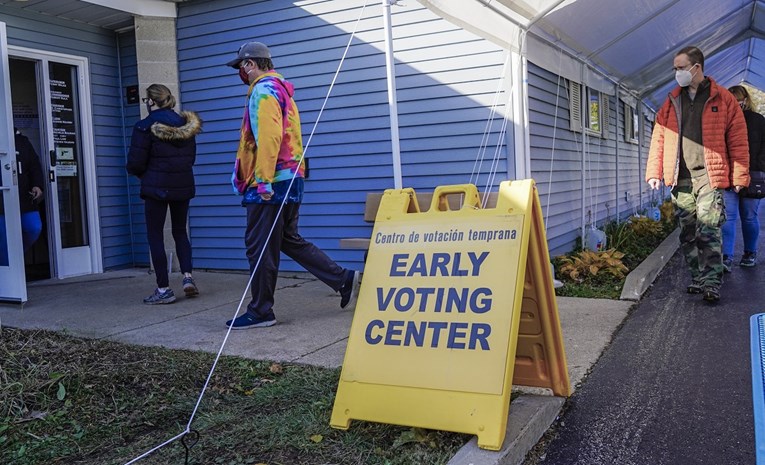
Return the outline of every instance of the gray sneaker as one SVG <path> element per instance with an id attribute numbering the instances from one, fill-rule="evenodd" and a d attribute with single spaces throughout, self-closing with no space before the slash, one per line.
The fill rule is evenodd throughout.
<path id="1" fill-rule="evenodd" d="M 176 298 L 172 290 L 168 288 L 165 292 L 161 292 L 156 288 L 153 294 L 143 299 L 143 303 L 150 305 L 165 304 L 169 304 L 175 301 Z"/>
<path id="2" fill-rule="evenodd" d="M 187 297 L 192 297 L 198 295 L 199 291 L 194 281 L 191 277 L 184 277 L 182 282 L 183 284 L 183 288 L 184 292 Z"/>

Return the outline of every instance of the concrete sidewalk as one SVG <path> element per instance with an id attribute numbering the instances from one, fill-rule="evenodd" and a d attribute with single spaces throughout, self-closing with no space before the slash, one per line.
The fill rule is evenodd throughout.
<path id="1" fill-rule="evenodd" d="M 141 299 L 155 288 L 154 276 L 145 269 L 130 269 L 77 278 L 30 283 L 28 288 L 29 302 L 22 307 L 0 303 L 0 324 L 17 328 L 65 331 L 71 335 L 151 346 L 217 352 L 226 332 L 225 321 L 235 316 L 249 276 L 243 273 L 195 272 L 194 278 L 200 289 L 199 297 L 187 298 L 180 296 L 172 305 L 146 306 Z M 231 332 L 223 354 L 265 360 L 307 364 L 325 367 L 338 367 L 342 364 L 353 313 L 339 309 L 340 296 L 307 273 L 281 274 L 278 283 L 275 312 L 279 324 L 270 328 Z M 633 303 L 626 301 L 557 297 L 571 384 L 575 390 L 609 343 L 614 332 L 624 319 Z M 565 399 L 545 395 L 540 390 L 522 389 L 522 395 L 511 403 L 506 439 L 500 452 L 491 452 L 478 449 L 475 437 L 448 463 L 456 465 L 519 464 L 559 414 Z M 667 248 L 662 248 L 661 258 L 649 258 L 643 271 L 655 276 L 666 261 Z M 181 293 L 180 274 L 171 274 L 171 284 Z M 643 290 L 628 290 L 629 295 L 640 295 Z M 632 279 L 645 287 L 645 279 Z M 244 306 L 249 300 L 249 293 L 245 293 Z"/>

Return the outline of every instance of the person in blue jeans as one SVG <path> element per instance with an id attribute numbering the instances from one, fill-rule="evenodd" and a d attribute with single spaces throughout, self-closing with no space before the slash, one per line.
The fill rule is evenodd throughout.
<path id="1" fill-rule="evenodd" d="M 39 211 L 39 204 L 43 198 L 44 176 L 39 158 L 28 138 L 21 133 L 18 129 L 14 128 L 14 139 L 17 163 L 19 203 L 20 208 L 23 249 L 25 253 L 38 239 L 42 230 L 42 223 Z M 9 266 L 7 237 L 4 213 L 0 210 L 0 266 Z M 2 208 L 2 202 L 0 202 L 0 209 Z"/>
<path id="2" fill-rule="evenodd" d="M 732 266 L 737 223 L 740 218 L 744 245 L 744 251 L 739 265 L 743 267 L 752 267 L 756 265 L 756 261 L 760 226 L 758 216 L 760 199 L 747 197 L 747 189 L 737 193 L 731 190 L 724 191 L 724 196 L 726 220 L 722 228 L 722 240 L 723 264 L 726 272 L 731 272 Z M 735 96 L 744 113 L 747 125 L 750 157 L 750 171 L 765 171 L 765 117 L 752 110 L 752 100 L 746 88 L 737 85 L 728 89 Z"/>

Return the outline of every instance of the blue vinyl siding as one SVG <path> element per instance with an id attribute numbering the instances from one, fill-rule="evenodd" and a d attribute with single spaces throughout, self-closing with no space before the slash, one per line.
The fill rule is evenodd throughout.
<path id="1" fill-rule="evenodd" d="M 570 128 L 568 81 L 529 62 L 528 96 L 530 112 L 531 173 L 538 185 L 543 215 L 545 219 L 549 249 L 552 257 L 570 252 L 581 235 L 582 224 L 588 225 L 589 217 L 596 227 L 602 227 L 604 223 L 616 219 L 618 210 L 620 218 L 642 212 L 650 203 L 651 197 L 641 176 L 645 165 L 651 130 L 645 119 L 641 117 L 642 131 L 642 153 L 639 153 L 637 144 L 624 141 L 624 120 L 623 103 L 613 95 L 608 97 L 608 120 L 602 137 L 573 132 Z M 616 104 L 621 105 L 617 118 Z"/>
<path id="2" fill-rule="evenodd" d="M 126 178 L 124 174 L 124 159 L 123 120 L 121 114 L 121 91 L 118 79 L 117 43 L 114 32 L 80 23 L 76 23 L 45 15 L 37 15 L 17 9 L 0 6 L 0 18 L 7 24 L 8 44 L 35 49 L 84 57 L 88 59 L 89 70 L 92 120 L 94 127 L 95 151 L 102 252 L 104 269 L 133 265 L 129 219 L 127 212 Z"/>
<path id="3" fill-rule="evenodd" d="M 190 221 L 195 267 L 247 269 L 243 243 L 245 214 L 228 184 L 237 142 L 245 90 L 236 73 L 223 65 L 247 40 L 260 40 L 270 45 L 276 69 L 295 84 L 306 144 L 363 3 L 351 0 L 289 2 L 277 1 L 216 0 L 178 4 L 178 51 L 183 107 L 201 113 L 205 131 L 198 137 L 197 196 L 192 203 Z M 505 58 L 503 50 L 441 19 L 414 3 L 392 8 L 403 185 L 430 193 L 437 185 L 469 183 Z M 311 168 L 301 215 L 301 233 L 344 266 L 363 267 L 363 251 L 339 250 L 339 238 L 370 236 L 372 227 L 362 221 L 366 193 L 393 187 L 390 123 L 387 93 L 382 8 L 378 2 L 372 2 L 365 14 L 306 153 Z M 491 128 L 486 160 L 477 184 L 483 189 L 501 125 L 501 117 Z M 507 147 L 501 146 L 495 185 L 508 177 Z M 301 270 L 297 264 L 283 259 L 282 270 Z M 506 135 L 501 142 L 512 144 L 512 136 Z"/>
<path id="4" fill-rule="evenodd" d="M 529 62 L 528 67 L 528 93 L 530 128 L 531 176 L 537 183 L 543 217 L 545 218 L 548 246 L 552 256 L 569 251 L 580 233 L 578 227 L 581 223 L 582 193 L 582 135 L 569 130 L 569 111 L 567 81 Z"/>
<path id="5" fill-rule="evenodd" d="M 125 168 L 133 126 L 140 118 L 140 103 L 128 104 L 124 93 L 127 86 L 138 85 L 138 71 L 135 32 L 131 30 L 118 35 L 121 76 L 123 93 L 122 108 L 124 119 L 122 126 L 121 135 L 124 146 L 123 157 L 119 161 L 123 176 L 127 178 L 127 190 L 124 194 L 127 198 L 126 212 L 129 219 L 132 250 L 131 248 L 132 261 L 133 265 L 149 266 L 150 262 L 144 215 L 144 204 L 139 195 L 140 191 L 140 182 L 137 178 L 127 175 Z M 144 90 L 139 88 L 139 98 L 144 95 Z"/>

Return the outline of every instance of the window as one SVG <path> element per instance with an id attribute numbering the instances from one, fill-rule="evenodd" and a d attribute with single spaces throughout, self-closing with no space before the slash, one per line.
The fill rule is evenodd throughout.
<path id="1" fill-rule="evenodd" d="M 601 130 L 601 116 L 600 93 L 589 88 L 586 88 L 588 105 L 587 110 L 589 117 L 586 121 L 586 128 L 593 132 L 600 134 Z"/>
<path id="2" fill-rule="evenodd" d="M 636 106 L 629 105 L 628 103 L 624 102 L 624 135 L 625 141 L 637 144 L 640 126 L 639 125 L 640 118 Z"/>
<path id="3" fill-rule="evenodd" d="M 570 81 L 569 90 L 570 127 L 572 131 L 581 132 L 583 131 L 591 135 L 601 136 L 605 139 L 608 135 L 608 123 L 609 117 L 608 96 L 596 90 L 572 81 Z M 583 122 L 583 115 L 586 115 Z"/>

